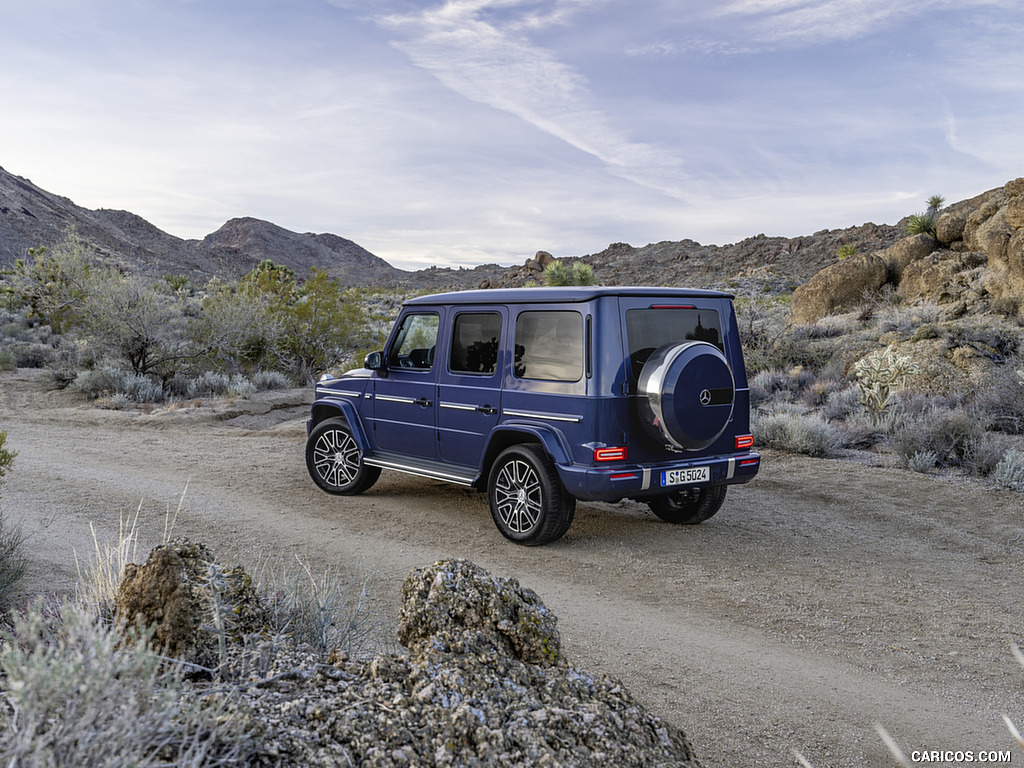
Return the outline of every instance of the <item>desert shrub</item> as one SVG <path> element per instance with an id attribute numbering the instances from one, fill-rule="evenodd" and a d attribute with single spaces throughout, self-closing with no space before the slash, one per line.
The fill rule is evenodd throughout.
<path id="1" fill-rule="evenodd" d="M 351 292 L 347 292 L 322 269 L 312 270 L 310 277 L 297 292 L 291 304 L 278 307 L 276 315 L 283 329 L 280 352 L 282 361 L 281 369 L 287 372 L 294 380 L 304 382 L 337 365 L 349 350 L 365 346 L 366 326 L 359 302 Z"/>
<path id="2" fill-rule="evenodd" d="M 772 369 L 764 370 L 755 375 L 749 384 L 752 406 L 757 406 L 772 402 L 792 402 L 799 399 L 815 399 L 813 391 L 818 382 L 815 375 L 801 366 L 797 366 L 787 371 Z"/>
<path id="3" fill-rule="evenodd" d="M 842 436 L 837 429 L 817 416 L 783 412 L 762 414 L 754 414 L 752 430 L 758 445 L 764 445 L 781 450 L 808 455 L 814 457 L 826 457 L 834 455 L 844 447 Z"/>
<path id="4" fill-rule="evenodd" d="M 772 351 L 786 331 L 789 318 L 789 307 L 781 301 L 759 296 L 750 298 L 746 297 L 738 297 L 734 302 L 747 371 L 752 374 L 763 370 L 782 367 L 771 364 Z"/>
<path id="5" fill-rule="evenodd" d="M 844 388 L 829 392 L 821 406 L 819 412 L 822 418 L 829 421 L 839 420 L 844 421 L 851 419 L 855 414 L 859 414 L 864 412 L 859 388 L 853 383 Z"/>
<path id="6" fill-rule="evenodd" d="M 189 696 L 181 674 L 148 649 L 145 632 L 135 631 L 136 642 L 126 642 L 117 629 L 80 606 L 69 603 L 48 611 L 38 604 L 17 616 L 0 650 L 4 695 L 9 704 L 0 714 L 4 727 L 0 729 L 0 756 L 4 763 L 30 768 L 49 766 L 233 766 L 243 764 L 255 753 L 256 742 L 245 729 L 245 718 L 230 718 L 222 696 Z"/>
<path id="7" fill-rule="evenodd" d="M 918 365 L 908 358 L 895 353 L 894 346 L 891 345 L 884 350 L 874 352 L 861 359 L 853 367 L 853 372 L 860 390 L 861 402 L 876 421 L 880 422 L 883 414 L 892 403 L 897 389 L 905 384 L 907 380 L 919 370 Z"/>
<path id="8" fill-rule="evenodd" d="M 819 408 L 825 405 L 831 397 L 844 389 L 843 383 L 835 379 L 816 379 L 803 388 L 800 394 L 801 401 L 810 406 L 815 408 Z"/>
<path id="9" fill-rule="evenodd" d="M 17 359 L 15 355 L 12 351 L 6 349 L 4 350 L 0 350 L 0 371 L 11 371 L 17 369 Z"/>
<path id="10" fill-rule="evenodd" d="M 1005 324 L 986 321 L 982 323 L 965 323 L 949 328 L 947 332 L 950 347 L 966 347 L 989 359 L 999 363 L 1007 362 L 1017 354 L 1020 344 L 1019 329 L 1006 327 Z"/>
<path id="11" fill-rule="evenodd" d="M 190 320 L 188 336 L 207 365 L 216 370 L 231 373 L 246 373 L 264 366 L 273 366 L 279 363 L 276 353 L 282 330 L 279 323 L 272 315 L 270 298 L 260 291 L 249 289 L 235 290 L 225 286 L 207 285 L 207 294 L 202 303 L 202 312 Z"/>
<path id="12" fill-rule="evenodd" d="M 963 409 L 950 410 L 938 406 L 918 414 L 904 413 L 898 425 L 887 441 L 887 447 L 907 467 L 911 458 L 918 452 L 931 452 L 935 454 L 937 466 L 948 468 L 962 468 L 968 470 L 977 465 L 978 446 L 982 444 L 985 433 L 983 426 L 975 414 Z"/>
<path id="13" fill-rule="evenodd" d="M 72 230 L 68 233 L 52 248 L 41 248 L 29 249 L 27 257 L 16 261 L 11 281 L 14 294 L 28 307 L 28 316 L 42 318 L 55 332 L 60 333 L 77 320 L 79 310 L 89 293 L 92 277 L 90 259 L 86 246 Z"/>
<path id="14" fill-rule="evenodd" d="M 1024 492 L 1024 451 L 1012 449 L 1005 452 L 995 467 L 990 476 L 996 487 L 1005 490 Z"/>
<path id="15" fill-rule="evenodd" d="M 985 431 L 983 431 L 980 436 L 970 441 L 965 448 L 961 467 L 973 476 L 986 477 L 992 474 L 1008 449 L 1008 439 L 1004 436 Z"/>
<path id="16" fill-rule="evenodd" d="M 1016 358 L 1007 364 L 993 367 L 980 385 L 973 399 L 978 415 L 988 429 L 1008 434 L 1024 434 L 1024 388 L 1017 372 L 1022 362 Z"/>
<path id="17" fill-rule="evenodd" d="M 94 268 L 89 283 L 89 290 L 78 311 L 76 330 L 109 356 L 127 363 L 133 372 L 142 375 L 170 375 L 184 359 L 194 357 L 185 337 L 185 315 L 179 299 L 148 284 L 139 277 L 122 275 L 114 270 Z"/>
<path id="18" fill-rule="evenodd" d="M 935 468 L 938 458 L 934 452 L 930 451 L 917 451 L 907 462 L 908 469 L 920 473 L 927 473 Z"/>
<path id="19" fill-rule="evenodd" d="M 596 280 L 592 267 L 584 262 L 577 261 L 570 265 L 562 261 L 555 260 L 549 263 L 543 272 L 541 277 L 544 285 L 549 286 L 586 286 L 596 284 Z"/>
<path id="20" fill-rule="evenodd" d="M 908 236 L 912 236 L 920 234 L 927 234 L 933 237 L 936 235 L 936 214 L 930 210 L 923 213 L 916 213 L 908 217 L 907 221 L 904 226 L 904 231 Z"/>
<path id="21" fill-rule="evenodd" d="M 290 388 L 291 383 L 287 376 L 278 371 L 266 370 L 254 372 L 251 378 L 252 383 L 258 391 L 275 390 Z"/>
<path id="22" fill-rule="evenodd" d="M 237 374 L 231 377 L 228 385 L 226 394 L 230 396 L 245 397 L 252 395 L 257 391 L 257 387 L 247 378 L 241 374 Z"/>
<path id="23" fill-rule="evenodd" d="M 26 342 L 15 344 L 11 350 L 15 356 L 16 366 L 20 368 L 30 368 L 34 369 L 45 368 L 51 365 L 56 356 L 54 348 L 46 344 Z"/>
<path id="24" fill-rule="evenodd" d="M 792 401 L 796 390 L 792 378 L 782 371 L 772 369 L 759 371 L 749 382 L 750 398 L 751 405 L 754 407 L 777 400 Z"/>
<path id="25" fill-rule="evenodd" d="M 161 383 L 141 374 L 126 371 L 123 376 L 119 377 L 115 394 L 122 395 L 132 402 L 145 403 L 159 402 L 165 399 L 166 393 Z"/>
<path id="26" fill-rule="evenodd" d="M 22 545 L 25 539 L 21 526 L 9 520 L 0 506 L 0 609 L 6 608 L 15 587 L 24 574 L 27 563 Z M 0 485 L 1 487 L 15 460 L 17 453 L 7 447 L 7 432 L 0 430 Z"/>
<path id="27" fill-rule="evenodd" d="M 308 562 L 298 559 L 293 564 L 264 561 L 253 576 L 253 585 L 273 620 L 272 633 L 288 636 L 295 644 L 311 646 L 324 654 L 336 648 L 351 655 L 366 654 L 381 650 L 382 638 L 386 637 L 386 613 L 377 599 L 379 576 L 376 572 L 363 570 L 347 573 L 329 567 L 321 572 L 315 572 Z"/>
<path id="28" fill-rule="evenodd" d="M 150 377 L 104 365 L 100 368 L 85 370 L 77 374 L 70 388 L 94 398 L 111 397 L 120 394 L 129 401 L 141 403 L 161 402 L 167 396 L 162 383 Z"/>
<path id="29" fill-rule="evenodd" d="M 117 373 L 114 368 L 105 367 L 97 369 L 87 369 L 78 373 L 70 385 L 70 389 L 94 398 L 113 395 L 117 390 Z"/>
<path id="30" fill-rule="evenodd" d="M 187 386 L 187 395 L 192 398 L 222 396 L 226 394 L 231 384 L 231 377 L 226 374 L 212 371 L 206 371 L 189 382 Z"/>

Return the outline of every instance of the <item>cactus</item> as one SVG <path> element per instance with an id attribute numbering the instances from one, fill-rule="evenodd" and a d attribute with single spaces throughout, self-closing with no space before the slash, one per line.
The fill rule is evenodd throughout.
<path id="1" fill-rule="evenodd" d="M 869 412 L 876 426 L 881 425 L 883 415 L 894 399 L 896 390 L 905 384 L 908 379 L 919 371 L 918 365 L 907 357 L 896 354 L 894 345 L 890 344 L 886 349 L 869 354 L 855 364 L 853 370 L 861 395 L 861 402 Z"/>

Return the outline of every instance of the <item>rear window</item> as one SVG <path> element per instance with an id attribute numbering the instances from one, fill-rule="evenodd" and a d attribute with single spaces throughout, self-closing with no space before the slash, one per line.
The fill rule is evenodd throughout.
<path id="1" fill-rule="evenodd" d="M 579 313 L 571 311 L 525 311 L 517 316 L 515 331 L 515 360 L 514 371 L 517 378 L 557 381 L 578 381 L 583 375 L 583 320 Z"/>
<path id="2" fill-rule="evenodd" d="M 633 380 L 637 380 L 644 364 L 654 351 L 665 344 L 687 341 L 703 341 L 714 345 L 724 352 L 720 318 L 716 310 L 676 307 L 655 307 L 651 308 L 627 310 L 626 315 L 627 335 Z"/>

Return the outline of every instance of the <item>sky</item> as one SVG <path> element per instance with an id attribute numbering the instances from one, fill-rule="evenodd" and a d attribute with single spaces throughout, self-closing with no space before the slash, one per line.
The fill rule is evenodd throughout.
<path id="1" fill-rule="evenodd" d="M 938 194 L 955 203 L 1024 175 L 1024 4 L 1017 0 L 30 0 L 0 0 L 0 167 L 86 208 L 128 209 L 178 238 L 202 238 L 233 217 L 253 216 L 297 232 L 329 232 L 353 240 L 399 268 L 520 264 L 542 249 L 560 257 L 597 253 L 615 241 L 636 245 L 683 238 L 720 246 L 759 234 L 792 237 L 872 222 L 894 224 Z"/>

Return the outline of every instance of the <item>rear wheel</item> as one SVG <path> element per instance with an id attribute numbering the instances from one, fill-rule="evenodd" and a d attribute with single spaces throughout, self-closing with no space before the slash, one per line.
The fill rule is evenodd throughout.
<path id="1" fill-rule="evenodd" d="M 542 448 L 532 444 L 513 445 L 501 453 L 493 466 L 488 479 L 488 497 L 492 517 L 501 534 L 515 543 L 532 546 L 545 544 L 560 538 L 571 525 L 575 510 L 575 499 L 564 490 L 553 465 Z"/>
<path id="2" fill-rule="evenodd" d="M 647 502 L 650 509 L 656 516 L 665 521 L 674 524 L 689 525 L 698 524 L 708 519 L 718 512 L 726 497 L 727 485 L 681 490 L 668 495 L 651 498 Z"/>
<path id="3" fill-rule="evenodd" d="M 375 483 L 381 472 L 380 467 L 371 467 L 364 464 L 362 454 L 346 421 L 339 417 L 325 420 L 314 427 L 309 436 L 306 446 L 306 462 L 309 473 L 317 486 L 328 493 L 339 495 L 355 495 L 367 490 Z"/>

